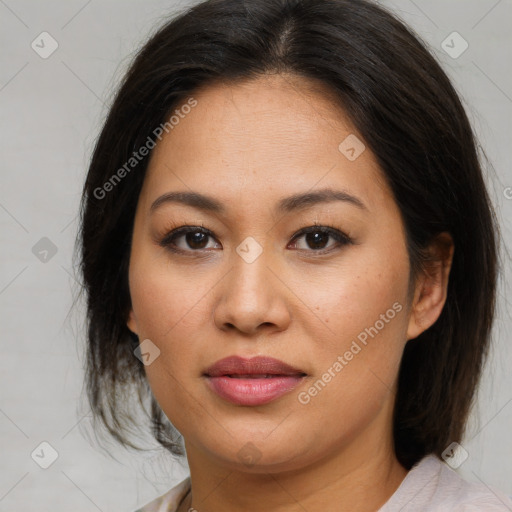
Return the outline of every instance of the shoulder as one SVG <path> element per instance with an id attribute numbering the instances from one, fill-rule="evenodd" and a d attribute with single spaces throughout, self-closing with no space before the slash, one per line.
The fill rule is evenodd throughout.
<path id="1" fill-rule="evenodd" d="M 475 512 L 479 511 L 494 512 L 512 512 L 512 502 L 509 497 L 500 491 L 489 487 L 485 484 L 468 482 L 446 464 L 434 455 L 429 455 L 423 459 L 411 469 L 397 490 L 378 512 L 391 512 L 397 510 L 404 512 L 415 512 L 419 510 L 427 512 Z"/>
<path id="2" fill-rule="evenodd" d="M 512 512 L 512 501 L 509 496 L 499 490 L 482 483 L 469 482 L 465 480 L 457 473 L 447 465 L 435 458 L 440 467 L 439 478 L 439 484 L 437 493 L 440 499 L 445 498 L 451 505 L 450 511 L 459 512 L 475 512 L 479 511 L 498 512 Z"/>
<path id="3" fill-rule="evenodd" d="M 190 490 L 190 477 L 188 477 L 182 481 L 166 493 L 140 508 L 134 512 L 176 512 L 178 506 L 181 501 Z"/>

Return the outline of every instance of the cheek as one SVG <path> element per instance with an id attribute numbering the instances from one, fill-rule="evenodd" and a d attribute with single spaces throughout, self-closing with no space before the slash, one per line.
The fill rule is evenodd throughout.
<path id="1" fill-rule="evenodd" d="M 185 276 L 168 268 L 168 265 L 154 259 L 148 264 L 142 258 L 138 260 L 134 258 L 130 267 L 130 289 L 133 310 L 136 316 L 140 340 L 149 339 L 160 349 L 159 355 L 151 364 L 144 367 L 145 372 L 154 397 L 161 404 L 166 412 L 173 412 L 173 424 L 179 429 L 181 425 L 181 416 L 175 411 L 187 411 L 194 414 L 193 401 L 187 391 L 187 371 L 197 366 L 197 348 L 192 333 L 197 333 L 198 323 L 209 317 L 201 309 L 204 305 L 205 286 L 198 283 L 194 284 L 194 278 L 190 275 Z"/>
<path id="2" fill-rule="evenodd" d="M 302 316 L 302 320 L 311 319 L 307 322 L 311 340 L 322 338 L 319 350 L 338 350 L 362 333 L 361 338 L 364 343 L 366 328 L 374 333 L 375 324 L 379 333 L 393 329 L 395 333 L 400 333 L 406 323 L 406 306 L 408 282 L 408 258 L 404 251 L 397 250 L 394 254 L 386 254 L 380 250 L 361 247 L 359 251 L 354 251 L 339 263 L 330 266 L 324 265 L 321 269 L 302 273 L 301 277 L 290 275 L 288 280 L 293 282 L 292 286 L 297 295 L 303 299 L 311 314 Z M 316 336 L 313 329 L 318 328 Z"/>
<path id="3" fill-rule="evenodd" d="M 323 274 L 317 283 L 324 286 L 309 287 L 300 292 L 308 298 L 311 311 L 315 313 L 305 325 L 315 353 L 316 378 L 321 380 L 315 388 L 320 389 L 318 404 L 325 402 L 325 406 L 334 403 L 344 404 L 349 409 L 364 403 L 368 405 L 369 410 L 380 405 L 394 384 L 406 339 L 407 315 L 408 258 L 405 252 L 396 251 L 395 257 L 385 257 L 382 251 L 363 251 L 339 268 Z M 315 395 L 315 389 L 311 389 L 310 397 Z"/>
<path id="4" fill-rule="evenodd" d="M 313 345 L 315 374 L 297 396 L 303 411 L 311 425 L 317 425 L 327 436 L 338 437 L 347 442 L 374 420 L 385 405 L 393 401 L 395 385 L 406 337 L 406 305 L 400 300 L 398 290 L 391 291 L 384 285 L 378 290 L 370 285 L 373 293 L 366 297 L 367 286 L 352 290 L 348 287 L 332 299 L 331 306 L 337 310 L 326 316 L 330 330 L 324 337 L 310 336 Z M 331 410 L 331 414 L 324 413 Z"/>
<path id="5" fill-rule="evenodd" d="M 139 328 L 144 336 L 151 339 L 156 343 L 174 335 L 176 331 L 184 332 L 197 326 L 198 319 L 206 317 L 201 309 L 206 302 L 208 290 L 213 287 L 214 282 L 210 283 L 206 274 L 200 278 L 197 272 L 189 271 L 178 271 L 170 267 L 165 259 L 152 260 L 150 265 L 141 258 L 138 262 L 136 259 L 130 267 L 130 292 L 132 300 L 132 306 L 136 316 Z"/>
<path id="6" fill-rule="evenodd" d="M 207 273 L 175 271 L 165 257 L 159 258 L 134 258 L 130 267 L 130 291 L 132 298 L 132 307 L 136 317 L 140 340 L 149 339 L 159 348 L 160 354 L 153 363 L 144 367 L 151 388 L 158 402 L 162 404 L 179 404 L 187 409 L 187 396 L 185 382 L 199 372 L 198 361 L 198 354 L 202 353 L 204 339 L 205 325 L 212 318 L 208 310 L 209 298 L 208 293 L 214 288 L 215 282 Z"/>

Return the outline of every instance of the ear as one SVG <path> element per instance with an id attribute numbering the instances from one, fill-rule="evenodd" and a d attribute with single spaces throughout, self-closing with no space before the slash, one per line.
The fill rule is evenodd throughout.
<path id="1" fill-rule="evenodd" d="M 428 248 L 429 257 L 425 269 L 418 277 L 416 281 L 413 301 L 411 307 L 411 311 L 407 333 L 407 340 L 415 338 L 434 324 L 440 315 L 446 301 L 449 277 L 453 258 L 454 248 L 453 239 L 449 233 L 443 232 L 437 236 Z"/>
<path id="2" fill-rule="evenodd" d="M 130 310 L 127 322 L 127 326 L 131 332 L 132 331 L 134 334 L 138 335 L 138 326 L 137 322 L 133 309 L 130 309 Z"/>

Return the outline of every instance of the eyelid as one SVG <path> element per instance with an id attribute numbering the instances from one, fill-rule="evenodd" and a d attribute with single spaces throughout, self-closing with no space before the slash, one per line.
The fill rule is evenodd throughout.
<path id="1" fill-rule="evenodd" d="M 184 225 L 175 228 L 167 232 L 164 236 L 159 242 L 160 245 L 168 249 L 170 245 L 170 240 L 173 238 L 178 238 L 190 232 L 200 232 L 214 239 L 218 242 L 212 231 L 202 226 L 196 225 Z M 199 252 L 199 250 L 184 251 L 187 252 Z"/>
<path id="2" fill-rule="evenodd" d="M 312 232 L 322 232 L 330 236 L 336 240 L 337 244 L 333 247 L 325 249 L 313 250 L 305 250 L 297 249 L 300 251 L 308 253 L 312 253 L 318 255 L 327 254 L 345 245 L 353 245 L 354 241 L 351 237 L 336 227 L 315 222 L 314 225 L 301 228 L 292 238 L 291 242 L 302 236 Z"/>

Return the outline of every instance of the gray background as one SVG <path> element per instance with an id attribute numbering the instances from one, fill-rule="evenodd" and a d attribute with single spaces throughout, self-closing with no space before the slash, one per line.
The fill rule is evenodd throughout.
<path id="1" fill-rule="evenodd" d="M 112 448 L 113 458 L 99 450 L 90 432 L 90 419 L 86 405 L 80 402 L 82 387 L 83 304 L 72 310 L 74 289 L 72 254 L 80 192 L 91 151 L 115 87 L 135 50 L 166 15 L 187 4 L 169 1 L 99 0 L 44 1 L 0 0 L 1 67 L 0 72 L 1 135 L 0 210 L 0 339 L 2 344 L 0 402 L 0 511 L 20 510 L 59 511 L 131 511 L 174 485 L 187 474 L 186 463 L 179 465 L 160 453 L 135 454 Z M 512 202 L 511 143 L 512 86 L 510 73 L 512 0 L 398 0 L 381 2 L 392 7 L 429 42 L 464 99 L 469 114 L 492 165 L 486 170 L 489 187 L 501 224 L 506 246 L 510 247 Z M 512 379 L 511 374 L 512 350 L 508 335 L 512 328 L 508 295 L 511 279 L 510 258 L 505 254 L 494 345 L 464 446 L 470 456 L 458 470 L 468 479 L 498 487 L 512 495 Z M 470 44 L 464 53 L 454 59 L 442 49 L 442 42 L 455 30 Z M 44 60 L 30 45 L 45 30 L 59 43 L 56 51 Z M 38 445 L 48 441 L 59 456 L 48 469 L 43 469 L 33 460 L 50 461 L 51 451 Z M 460 41 L 454 41 L 452 52 L 462 49 Z"/>

